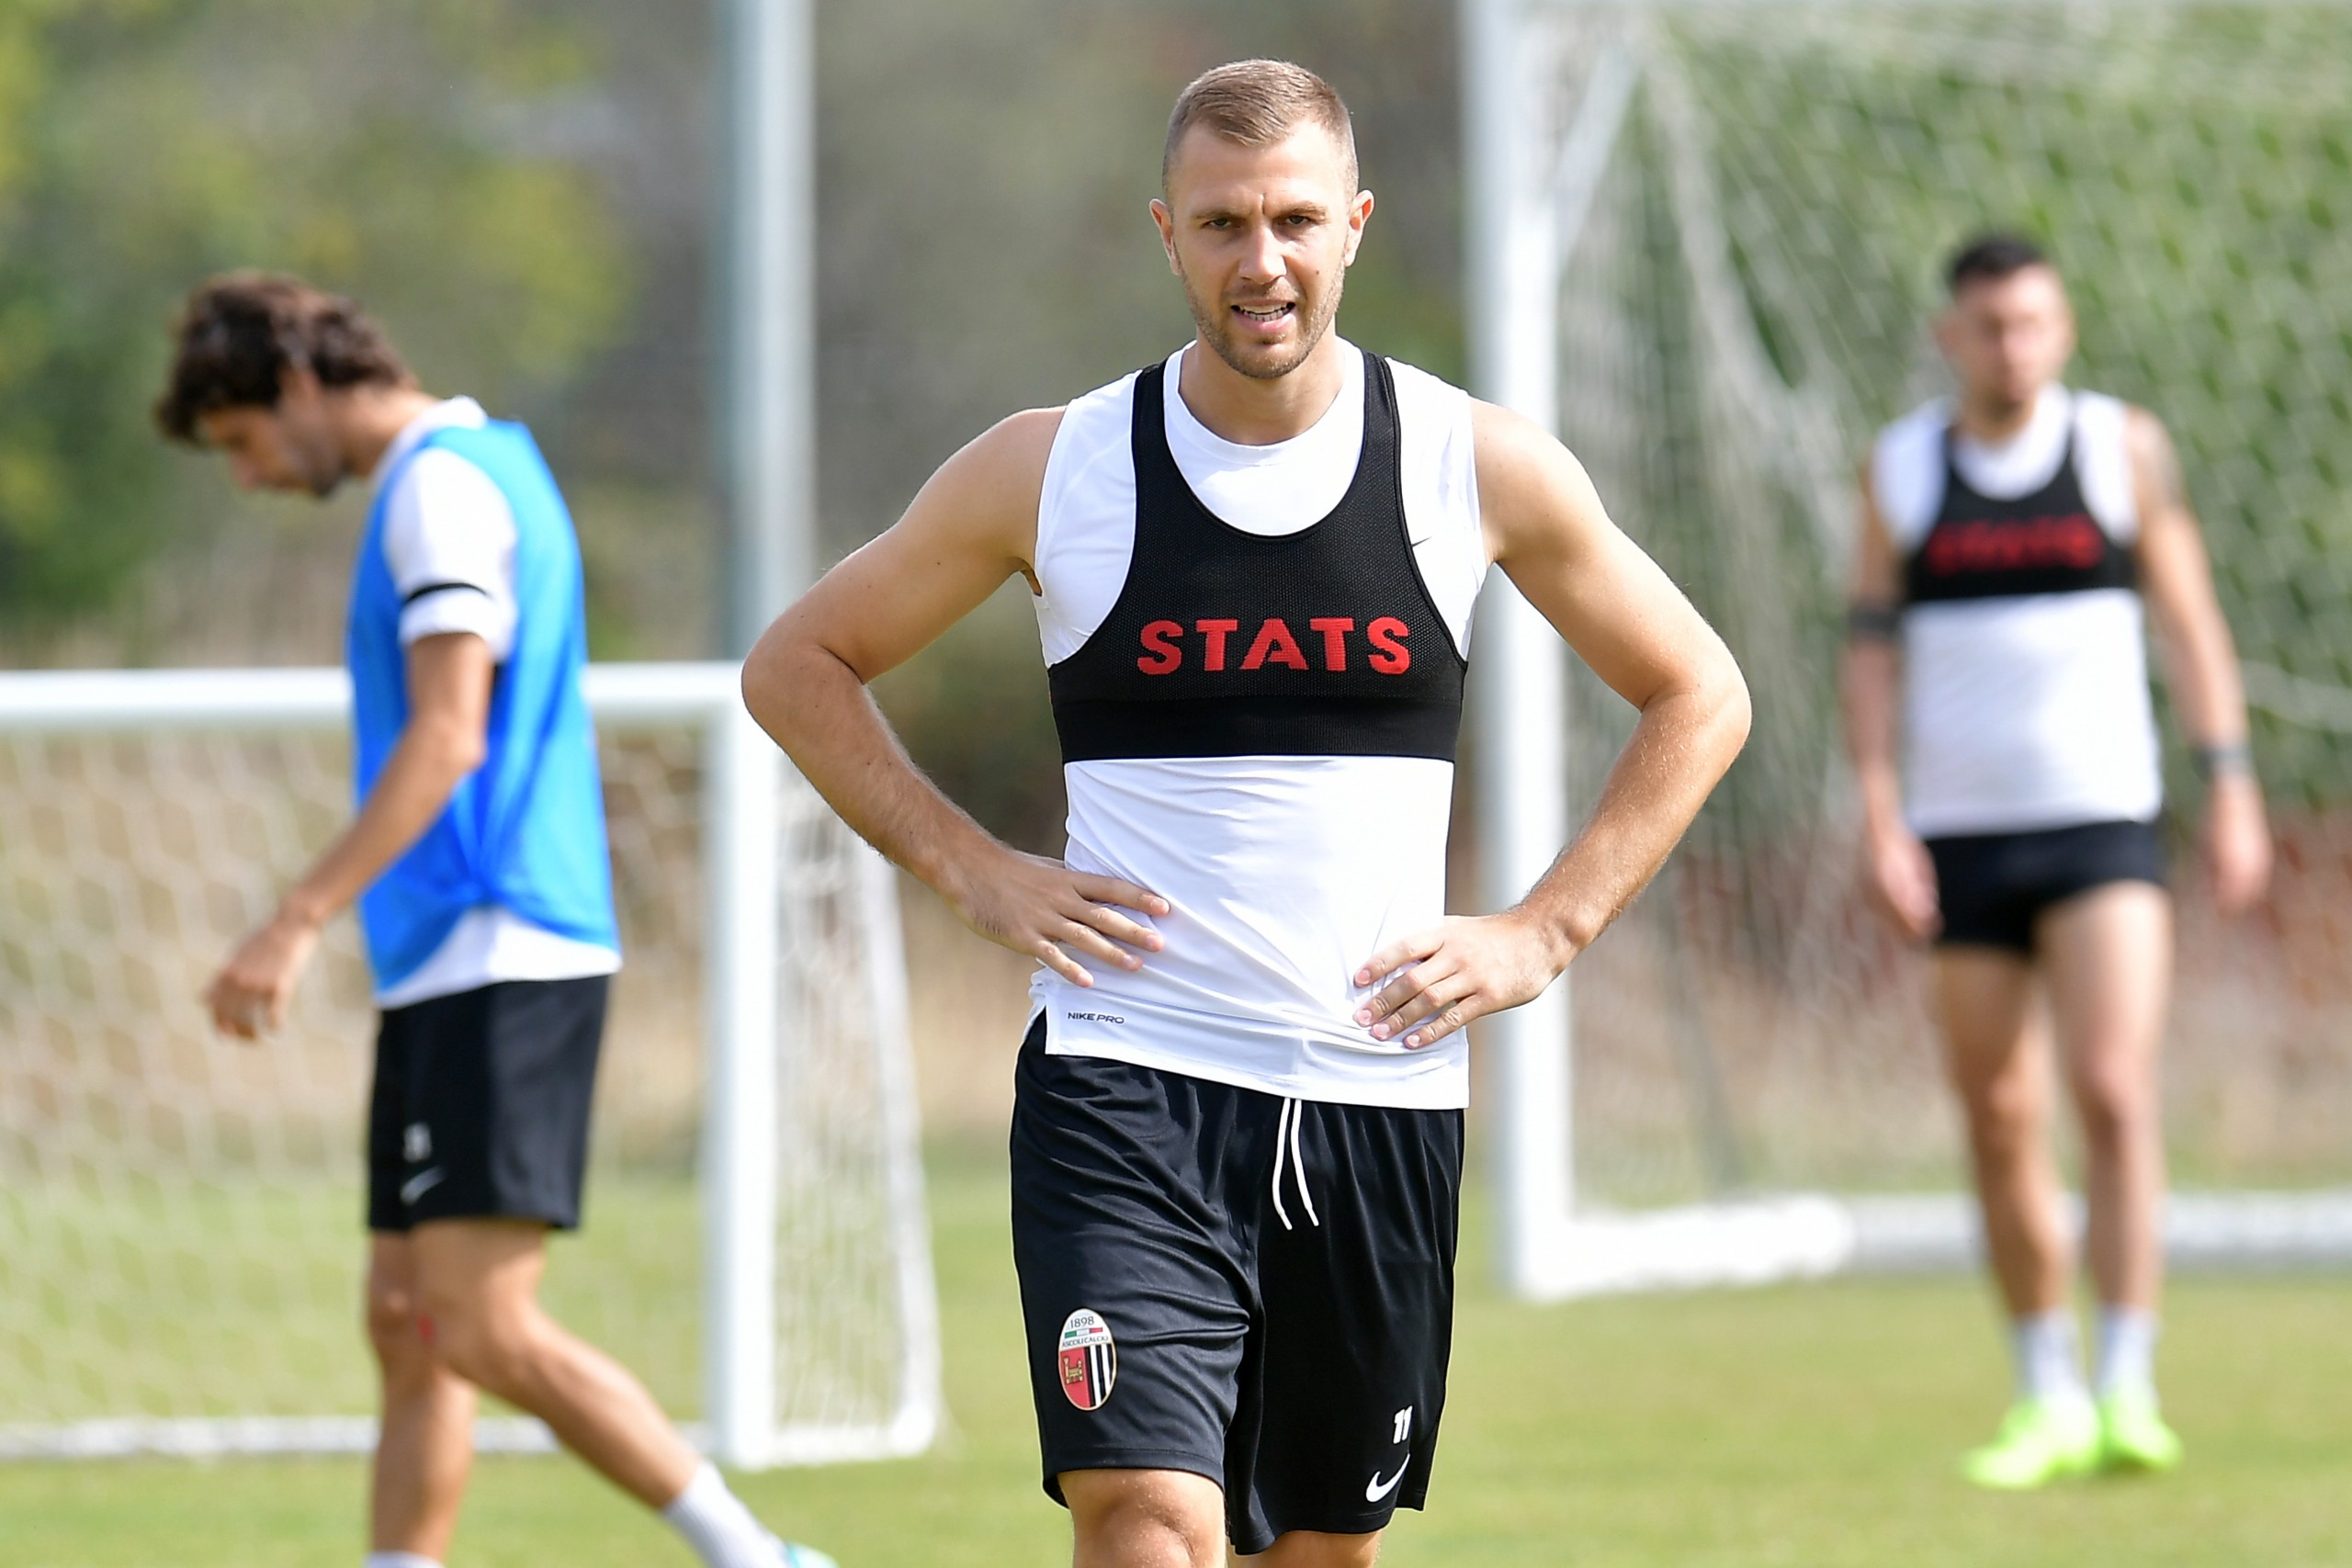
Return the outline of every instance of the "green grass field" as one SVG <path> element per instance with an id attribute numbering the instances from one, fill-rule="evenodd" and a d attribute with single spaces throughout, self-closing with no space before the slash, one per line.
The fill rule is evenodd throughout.
<path id="1" fill-rule="evenodd" d="M 2163 1362 L 2170 1408 L 2192 1447 L 2188 1468 L 2165 1482 L 2101 1482 L 2019 1498 L 1978 1495 L 1953 1478 L 1956 1451 L 1990 1429 L 2005 1387 L 1980 1290 L 1967 1280 L 1866 1282 L 1531 1308 L 1501 1301 L 1486 1282 L 1474 1211 L 1448 1418 L 1430 1513 L 1400 1516 L 1385 1561 L 1398 1568 L 1545 1565 L 1936 1568 L 2104 1564 L 2300 1567 L 2352 1563 L 2352 1280 L 2183 1281 L 2174 1292 Z M 953 1430 L 934 1454 L 911 1462 L 744 1477 L 741 1487 L 765 1517 L 838 1553 L 847 1568 L 1046 1564 L 1068 1561 L 1065 1517 L 1037 1490 L 1000 1165 L 956 1155 L 934 1160 L 933 1189 Z M 0 1563 L 11 1568 L 275 1568 L 357 1563 L 363 1474 L 356 1461 L 143 1462 L 0 1467 Z M 464 1568 L 599 1568 L 690 1562 L 664 1531 L 566 1460 L 482 1461 L 454 1560 Z"/>

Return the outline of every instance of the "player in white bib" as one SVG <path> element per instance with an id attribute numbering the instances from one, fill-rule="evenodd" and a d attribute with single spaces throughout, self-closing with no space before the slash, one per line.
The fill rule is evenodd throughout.
<path id="1" fill-rule="evenodd" d="M 2162 794 L 2143 619 L 2152 614 L 2167 660 L 2170 690 L 2208 785 L 2203 843 L 2215 903 L 2234 913 L 2263 896 L 2271 855 L 2264 807 L 2252 770 L 2239 670 L 2169 435 L 2152 413 L 2059 381 L 2075 344 L 2071 310 L 2056 270 L 2026 241 L 1991 235 L 1955 255 L 1937 335 L 1959 389 L 1886 428 L 1865 463 L 1846 689 L 1849 736 L 1867 814 L 1870 891 L 1905 935 L 1936 943 L 1935 981 L 1952 1078 L 1963 1104 L 1990 1259 L 2012 1323 L 2018 1395 L 1996 1441 L 1967 1457 L 1966 1473 L 1988 1487 L 2029 1487 L 2096 1468 L 2171 1469 L 2182 1448 L 2159 1414 L 2152 1368 L 2162 1266 L 2159 1233 L 2165 1176 L 2156 1064 L 2169 984 L 2171 908 L 2156 829 Z M 2096 1381 L 2083 1382 L 2071 1303 L 2072 1258 L 2049 1142 L 2044 1064 L 2051 1033 L 2084 1131 L 2086 1260 L 2099 1306 Z"/>
<path id="2" fill-rule="evenodd" d="M 1047 1493 L 1070 1508 L 1081 1565 L 1210 1568 L 1232 1551 L 1280 1565 L 1370 1564 L 1394 1508 L 1422 1506 L 1444 1399 L 1469 1021 L 1537 996 L 1650 878 L 1745 739 L 1747 694 L 1728 653 L 1666 577 L 1611 525 L 1577 462 L 1550 436 L 1419 371 L 1362 352 L 1329 330 L 1374 202 L 1359 186 L 1348 111 L 1322 81 L 1296 66 L 1257 60 L 1213 70 L 1184 90 L 1171 118 L 1154 218 L 1199 330 L 1181 351 L 1061 408 L 1016 414 L 948 461 L 890 531 L 839 566 L 768 631 L 744 671 L 748 705 L 849 823 L 937 890 L 980 933 L 1040 961 L 1012 1125 L 1013 1227 Z M 1442 865 L 1473 602 L 1494 563 L 1642 717 L 1587 827 L 1519 906 L 1488 918 L 1445 918 Z M 865 690 L 1018 574 L 1035 595 L 1070 808 L 1064 860 L 1020 855 L 989 837 L 911 768 Z"/>

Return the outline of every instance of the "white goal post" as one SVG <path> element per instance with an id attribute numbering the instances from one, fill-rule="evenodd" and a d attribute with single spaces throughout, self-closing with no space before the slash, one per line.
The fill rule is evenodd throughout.
<path id="1" fill-rule="evenodd" d="M 339 670 L 0 673 L 0 1457 L 363 1450 L 372 1444 L 356 1322 L 356 1142 L 367 1050 L 364 979 L 345 923 L 280 1040 L 254 1048 L 209 1040 L 195 1024 L 194 986 L 345 810 L 348 681 Z M 701 1399 L 695 1439 L 740 1468 L 888 1457 L 927 1449 L 941 1422 L 939 1351 L 894 872 L 828 811 L 743 712 L 733 664 L 595 664 L 583 680 L 605 752 L 627 947 L 598 1102 L 599 1153 L 582 1242 L 559 1241 L 552 1276 L 600 1328 L 670 1370 L 656 1389 L 673 1407 Z M 537 1422 L 486 1418 L 485 1447 L 548 1447 Z M 353 1207 L 313 1213 L 315 1190 Z"/>
<path id="2" fill-rule="evenodd" d="M 2266 278 L 2227 237 L 2226 221 L 2288 209 L 2330 256 L 2352 185 L 2330 184 L 2352 143 L 2342 51 L 2317 47 L 2352 9 L 2252 3 L 2193 33 L 2186 6 L 1930 0 L 1463 0 L 1466 310 L 1473 390 L 1564 434 L 1634 534 L 1685 505 L 1725 563 L 1702 602 L 1748 664 L 1759 726 L 1810 728 L 1771 768 L 1744 866 L 1668 873 L 1634 914 L 1538 1003 L 1480 1023 L 1501 1279 L 1522 1297 L 1753 1282 L 1852 1269 L 1952 1267 L 1977 1246 L 1972 1208 L 1948 1190 L 1961 1171 L 1905 958 L 1852 919 L 1850 827 L 1823 641 L 1851 522 L 1852 464 L 1873 425 L 1934 382 L 1919 283 L 1961 229 L 2041 213 L 2088 255 L 2163 254 L 2164 277 L 2242 275 L 2267 315 L 2203 311 L 2200 360 L 2170 374 L 2211 431 L 2224 508 L 2205 508 L 2224 581 L 2262 622 L 2239 621 L 2263 751 L 2294 759 L 2305 842 L 2332 844 L 2352 673 L 2334 655 L 2346 628 L 2296 595 L 2346 573 L 2316 521 L 2306 544 L 2264 524 L 2338 512 L 2352 312 L 2304 261 L 2281 254 Z M 1624 727 L 1525 602 L 1498 579 L 1481 610 L 1473 739 L 1484 904 L 1513 903 L 1551 863 Z M 2238 1157 L 2301 1107 L 2308 1126 L 2339 1131 L 2352 1083 L 2344 1051 L 2345 987 L 2327 978 L 2250 1031 L 2298 1057 L 2198 1182 L 2167 1213 L 2175 1261 L 2223 1268 L 2352 1263 L 2352 1178 L 2342 1160 Z M 1611 1046 L 1645 1033 L 1640 1069 L 1679 1122 L 1655 1181 L 1613 1142 L 1610 1182 L 1580 1143 L 1637 1096 L 1587 1100 L 1592 1011 L 1606 1012 Z M 2201 923 L 2212 957 L 2184 981 L 2183 1021 L 2215 1042 L 2294 942 L 2233 938 Z M 2106 303 L 2142 306 L 2147 338 L 2179 337 L 2191 300 L 2118 265 Z M 2332 852 L 2302 861 L 2286 895 L 2340 919 L 2352 897 Z M 1735 941 L 1694 948 L 1683 909 L 1734 896 L 1748 897 Z M 2297 118 L 2284 128 L 2225 129 L 2252 80 Z M 2197 1093 L 2240 1104 L 2218 1050 L 2194 1053 Z M 2284 432 L 2255 455 L 2226 447 L 2256 409 Z M 2086 336 L 2092 373 L 2131 378 L 2147 366 Z M 1874 1144 L 1848 1126 L 1901 1097 L 1907 1110 Z M 1752 1030 L 1761 1061 L 1723 1061 L 1714 1037 Z M 1754 1157 L 1770 1122 L 1784 1149 L 1826 1128 L 1817 1151 Z M 2256 369 L 2237 367 L 2272 327 L 2293 341 Z M 1752 1017 L 1742 1018 L 1735 961 L 1761 975 Z M 1755 895 L 1779 833 L 1781 897 Z"/>

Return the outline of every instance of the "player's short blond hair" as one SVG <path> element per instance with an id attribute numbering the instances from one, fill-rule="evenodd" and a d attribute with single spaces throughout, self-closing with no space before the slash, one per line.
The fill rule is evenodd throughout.
<path id="1" fill-rule="evenodd" d="M 1317 74 L 1289 62 L 1252 58 L 1215 67 L 1195 78 L 1180 93 L 1170 116 L 1163 151 L 1162 179 L 1164 195 L 1178 146 L 1187 132 L 1197 125 L 1231 142 L 1252 148 L 1272 145 L 1309 122 L 1323 127 L 1342 149 L 1350 194 L 1353 195 L 1359 173 L 1351 114 L 1338 93 Z"/>

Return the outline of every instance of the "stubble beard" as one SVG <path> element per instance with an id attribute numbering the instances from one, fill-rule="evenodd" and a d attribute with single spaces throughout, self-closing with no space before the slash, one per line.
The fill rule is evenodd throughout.
<path id="1" fill-rule="evenodd" d="M 1334 321 L 1342 292 L 1344 271 L 1333 274 L 1329 288 L 1311 301 L 1301 299 L 1300 304 L 1313 303 L 1313 315 L 1300 314 L 1301 328 L 1295 353 L 1279 361 L 1247 358 L 1235 338 L 1228 308 L 1221 301 L 1204 304 L 1186 277 L 1184 293 L 1201 337 L 1234 371 L 1253 379 L 1274 381 L 1292 372 L 1310 357 Z"/>
<path id="2" fill-rule="evenodd" d="M 319 451 L 305 453 L 302 457 L 303 479 L 311 493 L 317 499 L 323 500 L 331 496 L 351 474 L 348 464 L 339 450 L 322 446 Z"/>
<path id="3" fill-rule="evenodd" d="M 1977 415 L 2003 423 L 2024 418 L 2036 403 L 2041 392 L 2054 381 L 2053 378 L 2034 383 L 2022 396 L 2012 396 L 2006 386 L 1996 383 L 1982 387 L 1963 399 Z"/>

